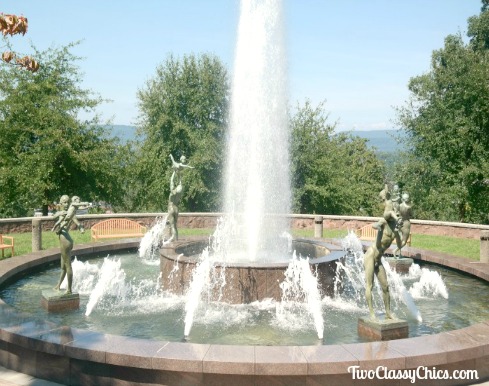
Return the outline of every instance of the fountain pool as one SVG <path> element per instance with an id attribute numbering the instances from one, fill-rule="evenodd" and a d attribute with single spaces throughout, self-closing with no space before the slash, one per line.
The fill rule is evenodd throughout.
<path id="1" fill-rule="evenodd" d="M 143 339 L 105 333 L 58 324 L 54 321 L 45 320 L 46 313 L 41 319 L 15 309 L 0 298 L 0 364 L 14 370 L 63 384 L 115 384 L 119 381 L 130 385 L 161 384 L 189 385 L 264 384 L 328 384 L 332 383 L 352 384 L 351 366 L 358 366 L 362 369 L 373 369 L 377 366 L 386 366 L 390 369 L 415 371 L 420 366 L 436 367 L 437 371 L 476 370 L 478 378 L 466 378 L 457 384 L 473 384 L 489 378 L 489 319 L 460 329 L 386 342 L 374 342 L 343 344 L 321 344 L 311 328 L 308 335 L 316 342 L 310 345 L 231 345 L 182 342 L 154 339 Z M 476 298 L 471 291 L 482 286 L 486 288 L 489 281 L 489 268 L 487 264 L 475 263 L 445 255 L 409 248 L 404 252 L 419 261 L 432 262 L 482 278 L 459 288 L 471 288 L 463 301 L 461 312 L 448 321 L 441 321 L 438 325 L 457 322 L 479 308 L 471 302 Z M 59 262 L 59 253 L 56 249 L 15 257 L 0 261 L 0 283 L 4 289 L 6 283 L 44 269 L 45 265 Z M 129 248 L 137 249 L 139 240 L 122 241 L 75 246 L 74 254 L 84 259 L 87 255 L 114 256 Z M 137 318 L 137 323 L 146 324 L 145 316 Z M 38 299 L 26 307 L 36 309 Z M 429 322 L 427 313 L 419 306 L 421 312 L 425 312 L 425 323 Z M 78 319 L 85 319 L 83 308 Z M 424 384 L 422 379 L 417 379 L 415 384 Z M 449 295 L 449 306 L 455 299 Z M 339 331 L 344 332 L 349 326 L 345 325 Z M 454 384 L 440 380 L 438 384 Z M 451 283 L 446 281 L 449 292 Z M 198 321 L 194 328 L 200 328 Z"/>
<path id="2" fill-rule="evenodd" d="M 185 305 L 186 297 L 163 289 L 155 262 L 141 260 L 135 250 L 106 254 L 97 254 L 74 262 L 75 279 L 74 287 L 81 295 L 80 311 L 58 314 L 46 313 L 39 303 L 39 294 L 42 289 L 50 288 L 58 273 L 57 266 L 25 276 L 1 291 L 0 296 L 17 310 L 30 313 L 34 319 L 43 318 L 58 325 L 66 325 L 76 328 L 139 338 L 173 341 L 181 341 L 184 334 Z M 355 283 L 344 289 L 348 294 L 335 294 L 332 290 L 321 299 L 321 309 L 324 321 L 324 339 L 318 340 L 311 317 L 299 303 L 291 302 L 285 306 L 280 300 L 266 298 L 242 304 L 209 301 L 197 310 L 192 330 L 188 338 L 192 343 L 238 345 L 304 345 L 357 343 L 362 341 L 356 333 L 356 323 L 358 318 L 368 313 L 363 299 L 348 299 L 355 291 Z M 449 269 L 428 265 L 415 265 L 408 275 L 401 275 L 400 279 L 413 299 L 422 317 L 421 321 L 411 314 L 402 300 L 395 302 L 394 312 L 408 319 L 411 337 L 429 335 L 462 328 L 489 319 L 489 286 L 478 279 L 457 273 Z M 276 312 L 279 307 L 287 307 L 286 312 Z M 283 282 L 285 272 L 281 271 L 282 278 L 277 277 L 278 281 Z M 328 288 L 335 284 L 330 281 Z"/>
<path id="3" fill-rule="evenodd" d="M 12 369 L 66 384 L 75 384 L 268 385 L 352 383 L 351 365 L 370 370 L 382 365 L 396 370 L 415 369 L 419 366 L 435 366 L 439 369 L 477 369 L 481 378 L 489 377 L 489 325 L 487 311 L 487 283 L 472 278 L 467 282 L 452 281 L 451 271 L 429 269 L 443 279 L 449 297 L 439 290 L 433 298 L 432 273 L 424 281 L 422 269 L 407 278 L 389 277 L 396 286 L 393 311 L 405 315 L 412 325 L 411 338 L 385 342 L 360 342 L 356 336 L 356 316 L 366 314 L 365 304 L 355 296 L 365 289 L 355 280 L 360 277 L 355 257 L 352 264 L 337 264 L 341 273 L 334 285 L 334 294 L 320 298 L 320 311 L 324 324 L 318 329 L 311 312 L 304 312 L 304 301 L 295 301 L 292 296 L 280 301 L 262 299 L 246 303 L 232 304 L 205 297 L 207 288 L 196 286 L 200 301 L 191 308 L 191 329 L 187 327 L 188 309 L 185 297 L 163 289 L 158 269 L 137 259 L 137 254 L 120 253 L 122 242 L 113 250 L 116 243 L 75 248 L 74 254 L 86 256 L 89 252 L 104 251 L 103 257 L 83 263 L 75 277 L 86 278 L 80 284 L 82 307 L 78 313 L 54 314 L 39 313 L 39 289 L 45 279 L 52 285 L 56 270 L 39 271 L 35 276 L 43 279 L 37 284 L 25 277 L 12 286 L 17 288 L 0 302 L 0 364 Z M 282 248 L 274 242 L 288 226 L 285 213 L 290 213 L 290 202 L 286 83 L 282 23 L 281 2 L 277 0 L 250 1 L 242 1 L 233 85 L 227 163 L 225 177 L 224 210 L 228 214 L 226 234 L 228 241 L 242 235 L 247 242 L 243 249 L 250 260 L 259 264 L 262 252 Z M 50 251 L 0 262 L 0 283 L 59 259 L 59 253 Z M 462 262 L 456 268 L 489 279 L 489 269 L 485 266 L 475 267 Z M 285 294 L 292 295 L 295 281 L 284 281 Z M 430 253 L 413 252 L 417 258 L 430 260 Z M 414 297 L 416 309 L 407 306 Z M 37 298 L 27 298 L 28 293 L 35 293 Z M 442 259 L 446 266 L 454 259 Z M 188 342 L 180 342 L 185 335 Z"/>

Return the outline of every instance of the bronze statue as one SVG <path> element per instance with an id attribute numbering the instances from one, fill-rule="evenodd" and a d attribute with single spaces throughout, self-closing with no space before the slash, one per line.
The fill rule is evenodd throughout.
<path id="1" fill-rule="evenodd" d="M 394 256 L 398 258 L 401 257 L 401 248 L 405 246 L 407 242 L 410 235 L 411 224 L 410 220 L 412 217 L 412 205 L 410 199 L 409 193 L 404 192 L 402 195 L 402 201 L 399 206 L 399 212 L 402 220 L 401 225 L 399 230 L 400 236 L 401 241 L 394 253 Z"/>
<path id="2" fill-rule="evenodd" d="M 58 283 L 54 289 L 59 291 L 64 278 L 67 277 L 68 285 L 66 293 L 71 295 L 72 289 L 73 273 L 71 263 L 71 258 L 70 254 L 73 247 L 73 241 L 69 233 L 72 222 L 76 224 L 81 233 L 84 233 L 84 228 L 80 223 L 76 217 L 76 210 L 83 206 L 87 206 L 89 203 L 81 203 L 78 196 L 74 196 L 70 206 L 70 199 L 68 195 L 63 195 L 60 200 L 61 210 L 56 212 L 53 217 L 56 221 L 57 220 L 52 230 L 56 232 L 59 237 L 61 257 L 61 275 Z"/>
<path id="3" fill-rule="evenodd" d="M 56 213 L 59 217 L 58 221 L 55 224 L 51 230 L 56 232 L 59 236 L 61 229 L 66 228 L 70 226 L 73 221 L 79 227 L 79 223 L 75 216 L 77 209 L 84 209 L 89 207 L 91 205 L 87 202 L 80 202 L 80 198 L 77 196 L 73 196 L 70 204 L 68 209 L 65 214 L 61 212 Z"/>
<path id="4" fill-rule="evenodd" d="M 193 167 L 186 164 L 185 165 L 186 159 L 186 158 L 183 154 L 180 158 L 180 162 L 179 163 L 175 161 L 172 155 L 170 153 L 170 157 L 172 161 L 172 167 L 174 170 L 172 177 L 172 180 L 175 175 L 179 178 L 179 183 L 181 183 L 181 177 L 180 172 L 185 168 L 193 168 Z"/>
<path id="5" fill-rule="evenodd" d="M 182 198 L 183 190 L 181 172 L 184 168 L 194 168 L 184 163 L 186 162 L 186 158 L 183 154 L 180 158 L 180 163 L 176 162 L 170 153 L 170 157 L 172 161 L 172 167 L 174 170 L 170 180 L 170 190 L 168 206 L 168 212 L 167 221 L 170 227 L 170 237 L 168 241 L 178 240 L 178 231 L 177 224 L 179 212 L 179 204 Z"/>
<path id="6" fill-rule="evenodd" d="M 382 218 L 376 223 L 372 225 L 374 229 L 380 230 L 388 221 L 392 220 L 396 222 L 396 233 L 400 227 L 402 219 L 401 219 L 399 210 L 400 206 L 399 201 L 399 196 L 397 193 L 393 198 L 387 184 L 384 188 L 379 194 L 379 196 L 383 201 L 384 209 Z"/>
<path id="7" fill-rule="evenodd" d="M 364 255 L 364 262 L 366 282 L 366 299 L 370 314 L 370 318 L 375 320 L 375 315 L 372 303 L 372 292 L 374 280 L 374 274 L 377 278 L 382 288 L 386 319 L 393 319 L 390 308 L 390 295 L 386 272 L 382 264 L 381 259 L 384 253 L 390 246 L 394 239 L 401 241 L 398 234 L 400 218 L 396 211 L 391 199 L 391 194 L 387 187 L 381 192 L 381 197 L 385 198 L 385 204 L 383 218 L 377 223 L 372 226 L 378 230 L 376 240 L 367 250 Z"/>

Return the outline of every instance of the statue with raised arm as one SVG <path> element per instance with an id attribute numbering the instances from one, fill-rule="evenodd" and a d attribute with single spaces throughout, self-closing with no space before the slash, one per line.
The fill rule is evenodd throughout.
<path id="1" fill-rule="evenodd" d="M 368 248 L 364 255 L 364 261 L 366 284 L 366 299 L 370 314 L 370 319 L 375 320 L 375 314 L 373 309 L 372 296 L 372 292 L 374 281 L 374 276 L 376 276 L 381 286 L 383 299 L 385 310 L 386 319 L 392 319 L 395 317 L 391 314 L 390 305 L 390 295 L 387 277 L 385 269 L 382 264 L 381 259 L 384 253 L 390 246 L 395 239 L 399 238 L 399 219 L 398 214 L 395 210 L 391 198 L 390 190 L 386 189 L 381 193 L 385 200 L 385 207 L 384 214 L 381 220 L 372 226 L 378 231 L 376 239 Z"/>
<path id="2" fill-rule="evenodd" d="M 52 231 L 55 231 L 59 238 L 61 257 L 61 274 L 58 283 L 54 289 L 59 291 L 64 278 L 67 277 L 68 285 L 66 293 L 71 295 L 72 289 L 73 273 L 71 263 L 71 251 L 73 247 L 73 241 L 69 233 L 69 229 L 74 222 L 82 234 L 85 230 L 76 217 L 76 210 L 79 208 L 90 205 L 88 203 L 80 202 L 79 196 L 73 196 L 71 204 L 70 203 L 70 199 L 68 195 L 63 195 L 60 200 L 61 210 L 56 212 L 53 217 L 56 221 Z"/>
<path id="3" fill-rule="evenodd" d="M 392 194 L 390 190 L 387 184 L 386 184 L 383 190 L 379 193 L 379 197 L 383 200 L 384 209 L 382 218 L 376 223 L 372 225 L 374 229 L 380 230 L 387 222 L 392 220 L 396 222 L 396 232 L 400 227 L 402 220 L 400 216 L 399 209 L 400 208 L 398 191 L 394 190 Z"/>
<path id="4" fill-rule="evenodd" d="M 75 215 L 78 209 L 85 209 L 89 207 L 91 203 L 85 202 L 80 202 L 80 198 L 77 196 L 73 196 L 70 204 L 66 213 L 62 212 L 57 212 L 54 216 L 58 215 L 59 218 L 51 230 L 54 231 L 59 235 L 62 229 L 65 229 L 70 226 L 73 221 L 79 228 L 79 223 Z"/>
<path id="5" fill-rule="evenodd" d="M 176 162 L 173 157 L 170 153 L 170 157 L 172 161 L 172 168 L 174 171 L 172 176 L 172 180 L 175 175 L 176 175 L 180 181 L 181 183 L 181 177 L 180 173 L 184 168 L 188 168 L 193 169 L 193 167 L 188 165 L 189 164 L 185 164 L 186 160 L 186 158 L 183 154 L 180 158 L 180 162 Z"/>
<path id="6" fill-rule="evenodd" d="M 182 180 L 177 168 L 173 173 L 170 180 L 170 191 L 168 203 L 168 210 L 167 221 L 170 227 L 170 237 L 168 241 L 178 240 L 178 230 L 177 226 L 179 211 L 179 204 L 183 195 L 183 191 Z M 174 180 L 177 179 L 177 181 Z"/>

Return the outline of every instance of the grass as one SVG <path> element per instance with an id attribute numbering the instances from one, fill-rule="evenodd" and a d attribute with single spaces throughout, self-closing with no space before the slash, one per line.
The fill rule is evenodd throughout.
<path id="1" fill-rule="evenodd" d="M 347 230 L 339 229 L 324 229 L 323 233 L 323 237 L 326 238 L 342 238 L 346 236 L 348 232 Z M 291 234 L 295 237 L 314 237 L 314 230 L 312 229 L 293 229 Z"/>
<path id="2" fill-rule="evenodd" d="M 32 252 L 32 234 L 29 232 L 25 233 L 16 233 L 8 234 L 8 236 L 13 236 L 15 245 L 15 255 L 21 255 L 26 254 Z M 55 232 L 48 232 L 46 231 L 42 233 L 42 248 L 43 250 L 55 247 L 59 247 L 58 237 Z M 91 242 L 91 235 L 89 231 L 87 231 L 83 234 L 76 230 L 69 232 L 75 244 L 80 244 L 87 243 Z M 10 257 L 10 249 L 6 254 Z"/>
<path id="3" fill-rule="evenodd" d="M 179 234 L 179 236 L 210 236 L 214 232 L 214 228 L 184 228 L 178 230 Z"/>
<path id="4" fill-rule="evenodd" d="M 464 239 L 446 236 L 435 236 L 420 234 L 413 234 L 412 239 L 412 247 L 440 252 L 473 260 L 478 261 L 480 254 L 480 241 L 477 239 Z M 21 255 L 31 253 L 32 243 L 31 233 L 13 233 L 6 236 L 13 236 L 15 240 L 15 255 Z M 210 228 L 183 228 L 179 230 L 179 236 L 188 236 L 211 235 L 214 230 Z M 54 232 L 43 232 L 42 239 L 42 245 L 43 249 L 47 249 L 59 246 L 58 237 Z M 80 244 L 92 242 L 89 230 L 83 234 L 76 230 L 70 232 L 75 244 Z M 335 229 L 324 229 L 324 238 L 341 238 L 347 235 L 347 230 Z M 314 233 L 314 229 L 293 229 L 292 233 L 294 237 L 313 237 Z M 10 250 L 5 250 L 5 257 L 10 257 Z"/>
<path id="5" fill-rule="evenodd" d="M 476 261 L 480 260 L 480 240 L 476 239 L 467 239 L 445 236 L 433 236 L 421 234 L 414 234 L 412 237 L 412 247 L 440 252 L 456 256 L 468 258 Z"/>
<path id="6" fill-rule="evenodd" d="M 466 258 L 477 261 L 480 259 L 480 241 L 477 239 L 467 239 L 445 236 L 436 236 L 420 234 L 412 234 L 412 247 L 440 252 L 452 255 Z M 341 238 L 347 235 L 347 230 L 336 230 L 324 229 L 324 238 Z M 300 237 L 313 237 L 314 231 L 311 229 L 292 230 L 293 236 Z"/>
<path id="7" fill-rule="evenodd" d="M 15 251 L 15 256 L 23 255 L 32 252 L 32 233 L 28 232 L 26 233 L 17 233 L 5 234 L 5 236 L 10 236 L 14 237 Z M 55 232 L 43 231 L 42 234 L 42 249 L 44 250 L 59 246 L 59 242 L 58 237 Z M 77 230 L 74 230 L 69 232 L 75 245 L 80 244 L 88 243 L 92 242 L 90 231 L 86 231 L 82 233 Z M 185 229 L 179 229 L 179 236 L 190 236 L 211 235 L 214 229 L 200 228 L 191 229 L 186 227 Z M 6 258 L 11 256 L 11 251 L 6 249 L 4 254 Z M 102 241 L 107 241 L 107 239 L 103 239 Z"/>

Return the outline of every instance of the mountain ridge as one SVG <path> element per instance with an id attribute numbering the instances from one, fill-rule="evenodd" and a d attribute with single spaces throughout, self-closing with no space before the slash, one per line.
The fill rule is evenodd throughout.
<path id="1" fill-rule="evenodd" d="M 404 150 L 404 145 L 397 142 L 396 138 L 403 138 L 405 135 L 402 130 L 394 129 L 387 129 L 384 130 L 348 131 L 351 135 L 362 138 L 367 140 L 367 145 L 377 152 L 385 152 L 390 153 Z M 136 139 L 136 127 L 131 125 L 110 125 L 106 127 L 110 130 L 111 136 L 119 138 L 122 142 L 132 141 Z"/>
<path id="2" fill-rule="evenodd" d="M 350 133 L 355 136 L 366 139 L 369 147 L 374 149 L 378 152 L 397 152 L 405 150 L 405 145 L 397 141 L 398 137 L 401 141 L 406 135 L 403 130 L 395 129 L 388 129 L 386 130 L 378 130 L 356 131 L 351 131 Z"/>

